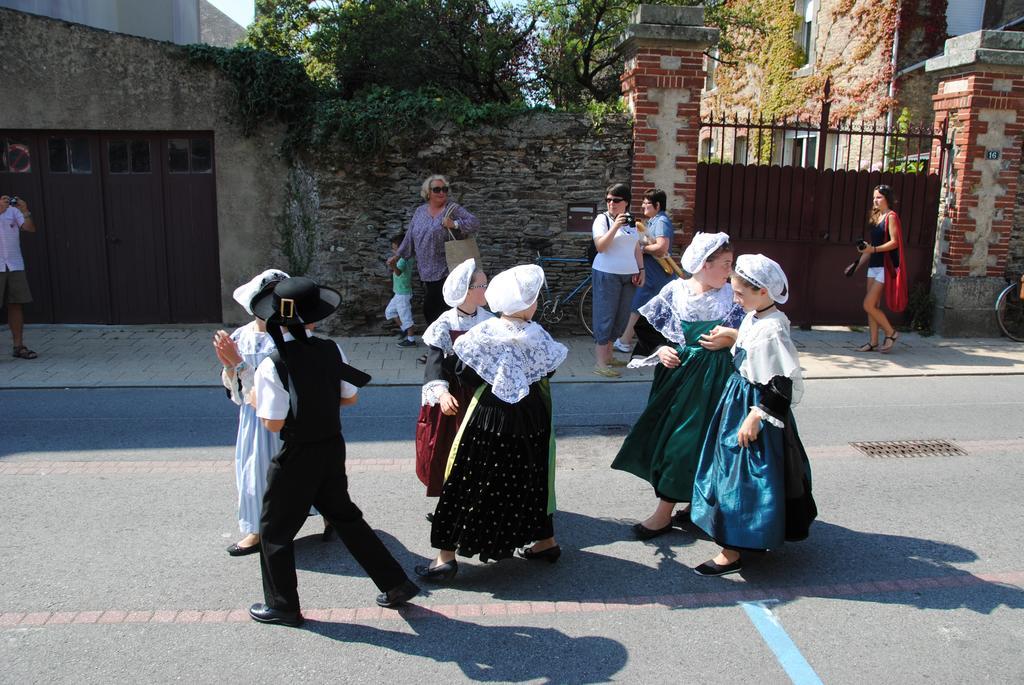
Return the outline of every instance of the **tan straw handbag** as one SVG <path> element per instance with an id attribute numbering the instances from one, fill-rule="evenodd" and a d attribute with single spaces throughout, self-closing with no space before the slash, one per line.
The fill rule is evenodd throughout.
<path id="1" fill-rule="evenodd" d="M 482 268 L 481 254 L 475 237 L 471 236 L 459 239 L 448 229 L 449 238 L 444 242 L 446 262 L 450 272 L 458 265 L 471 258 L 476 260 L 476 269 Z M 442 222 L 454 212 L 456 205 L 451 203 L 445 213 Z"/>

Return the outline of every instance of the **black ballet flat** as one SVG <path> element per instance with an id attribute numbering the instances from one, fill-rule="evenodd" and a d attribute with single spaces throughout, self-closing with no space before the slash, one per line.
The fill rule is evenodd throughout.
<path id="1" fill-rule="evenodd" d="M 229 555 L 235 557 L 248 555 L 260 552 L 260 542 L 248 547 L 242 547 L 235 543 L 228 547 L 227 551 Z"/>
<path id="2" fill-rule="evenodd" d="M 742 569 L 742 564 L 740 559 L 730 564 L 720 565 L 711 560 L 704 563 L 693 569 L 696 574 L 705 577 L 714 577 L 737 573 Z"/>
<path id="3" fill-rule="evenodd" d="M 427 565 L 419 565 L 415 566 L 414 570 L 417 576 L 429 581 L 440 581 L 449 580 L 455 577 L 458 571 L 458 565 L 457 560 L 453 560 L 434 567 Z"/>
<path id="4" fill-rule="evenodd" d="M 523 558 L 529 560 L 547 561 L 549 563 L 553 564 L 557 562 L 561 555 L 561 550 L 560 546 L 556 545 L 538 552 L 534 552 L 529 548 L 525 548 L 518 553 Z"/>
<path id="5" fill-rule="evenodd" d="M 677 511 L 672 517 L 672 524 L 678 527 L 685 528 L 689 527 L 692 523 L 691 514 L 691 509 Z"/>
<path id="6" fill-rule="evenodd" d="M 658 529 L 652 529 L 648 528 L 641 523 L 635 524 L 632 529 L 636 538 L 640 540 L 649 540 L 671 531 L 673 527 L 673 523 L 671 522 L 667 525 Z"/>

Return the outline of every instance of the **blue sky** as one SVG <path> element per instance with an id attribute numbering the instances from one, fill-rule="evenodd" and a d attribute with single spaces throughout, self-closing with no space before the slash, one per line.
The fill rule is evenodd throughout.
<path id="1" fill-rule="evenodd" d="M 236 22 L 246 28 L 252 22 L 254 14 L 254 0 L 207 0 L 213 5 L 226 14 Z"/>

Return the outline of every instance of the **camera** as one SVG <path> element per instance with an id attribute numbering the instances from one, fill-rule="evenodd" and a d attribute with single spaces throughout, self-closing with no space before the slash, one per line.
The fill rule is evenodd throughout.
<path id="1" fill-rule="evenodd" d="M 626 224 L 635 228 L 636 224 L 636 219 L 631 213 L 627 212 L 624 215 L 626 219 Z"/>
<path id="2" fill-rule="evenodd" d="M 857 241 L 856 245 L 857 245 L 858 249 L 862 250 L 866 249 L 867 245 L 868 245 L 866 241 L 862 239 Z"/>
<path id="3" fill-rule="evenodd" d="M 9 206 L 14 207 L 16 207 L 19 201 L 19 198 L 15 196 L 9 196 L 8 199 Z"/>

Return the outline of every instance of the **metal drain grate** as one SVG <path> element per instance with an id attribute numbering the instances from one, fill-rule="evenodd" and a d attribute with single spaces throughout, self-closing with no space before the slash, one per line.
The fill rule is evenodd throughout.
<path id="1" fill-rule="evenodd" d="M 950 441 L 944 440 L 909 440 L 903 441 L 854 442 L 849 444 L 870 458 L 910 458 L 956 456 L 966 456 L 967 452 Z"/>

